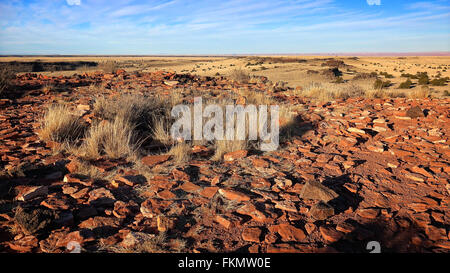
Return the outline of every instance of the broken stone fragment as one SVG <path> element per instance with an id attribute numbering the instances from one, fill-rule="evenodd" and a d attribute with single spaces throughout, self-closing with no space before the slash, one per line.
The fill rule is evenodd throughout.
<path id="1" fill-rule="evenodd" d="M 48 187 L 46 186 L 33 186 L 31 187 L 24 187 L 20 189 L 20 192 L 17 197 L 17 200 L 22 201 L 27 201 L 39 196 L 47 196 L 48 192 Z"/>
<path id="2" fill-rule="evenodd" d="M 170 159 L 171 156 L 169 155 L 150 155 L 145 157 L 141 160 L 143 164 L 147 166 L 152 167 L 158 164 L 165 162 Z"/>
<path id="3" fill-rule="evenodd" d="M 99 188 L 89 192 L 89 198 L 88 202 L 92 205 L 97 206 L 106 206 L 113 205 L 115 201 L 115 199 L 112 193 L 108 190 L 104 188 Z"/>
<path id="4" fill-rule="evenodd" d="M 226 153 L 223 158 L 224 158 L 224 161 L 232 161 L 246 157 L 248 152 L 247 150 L 237 150 L 239 151 L 229 152 L 231 153 Z"/>
<path id="5" fill-rule="evenodd" d="M 423 110 L 418 106 L 414 106 L 416 107 L 411 107 L 411 108 L 407 110 L 406 115 L 407 117 L 414 118 L 423 117 L 425 116 Z"/>
<path id="6" fill-rule="evenodd" d="M 320 202 L 315 204 L 311 207 L 310 212 L 311 216 L 316 220 L 324 220 L 334 215 L 335 214 L 334 209 L 334 208 L 327 204 L 322 202 Z"/>
<path id="7" fill-rule="evenodd" d="M 325 202 L 325 203 L 338 197 L 338 194 L 332 190 L 323 185 L 319 182 L 315 181 L 308 181 L 303 187 L 301 192 L 300 195 L 301 198 L 306 199 L 319 200 Z"/>

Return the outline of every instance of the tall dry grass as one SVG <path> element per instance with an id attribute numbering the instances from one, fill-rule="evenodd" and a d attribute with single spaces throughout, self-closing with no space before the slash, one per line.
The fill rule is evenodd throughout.
<path id="1" fill-rule="evenodd" d="M 65 105 L 53 105 L 48 108 L 41 122 L 41 128 L 39 134 L 42 139 L 46 141 L 65 142 L 72 142 L 82 137 L 86 128 L 81 119 L 81 118 L 71 113 L 71 111 L 69 107 Z"/>
<path id="2" fill-rule="evenodd" d="M 103 121 L 91 126 L 88 131 L 84 141 L 80 149 L 82 157 L 93 159 L 105 155 L 112 159 L 132 157 L 135 154 L 139 146 L 135 139 L 131 125 L 124 120 L 118 117 L 111 121 Z"/>

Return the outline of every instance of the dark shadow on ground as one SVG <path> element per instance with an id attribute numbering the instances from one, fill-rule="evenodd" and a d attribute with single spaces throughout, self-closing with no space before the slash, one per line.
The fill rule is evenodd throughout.
<path id="1" fill-rule="evenodd" d="M 368 253 L 375 250 L 367 245 L 368 243 L 374 241 L 379 243 L 381 248 L 381 253 L 422 253 L 431 252 L 433 249 L 432 243 L 426 238 L 424 230 L 416 225 L 412 220 L 407 217 L 397 217 L 393 219 L 379 219 L 365 223 L 358 223 L 353 220 L 347 220 L 347 223 L 355 227 L 353 231 L 347 234 L 340 240 L 330 245 L 338 251 L 346 253 Z"/>

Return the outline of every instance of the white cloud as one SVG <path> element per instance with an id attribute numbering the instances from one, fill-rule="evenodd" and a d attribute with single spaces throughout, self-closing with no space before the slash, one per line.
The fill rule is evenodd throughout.
<path id="1" fill-rule="evenodd" d="M 73 6 L 73 5 L 77 5 L 77 6 L 81 5 L 81 0 L 66 0 L 67 4 Z"/>
<path id="2" fill-rule="evenodd" d="M 381 0 L 366 0 L 368 5 L 379 5 L 377 6 L 381 5 Z"/>

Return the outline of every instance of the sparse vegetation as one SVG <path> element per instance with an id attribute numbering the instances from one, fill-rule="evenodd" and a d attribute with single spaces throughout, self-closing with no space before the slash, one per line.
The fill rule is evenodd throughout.
<path id="1" fill-rule="evenodd" d="M 399 86 L 400 89 L 410 89 L 412 86 L 412 81 L 409 79 L 408 79 L 404 82 L 402 82 Z"/>
<path id="2" fill-rule="evenodd" d="M 42 139 L 46 141 L 65 142 L 73 142 L 83 136 L 85 130 L 85 126 L 82 121 L 81 118 L 71 113 L 71 111 L 69 107 L 65 105 L 53 105 L 49 107 L 42 120 L 42 126 L 39 134 Z"/>
<path id="3" fill-rule="evenodd" d="M 82 152 L 81 156 L 93 159 L 97 158 L 103 155 L 107 155 L 111 159 L 124 158 L 131 156 L 137 151 L 138 146 L 133 133 L 133 129 L 127 121 L 117 116 L 113 121 L 104 120 L 90 127 L 82 146 L 80 147 Z"/>
<path id="4" fill-rule="evenodd" d="M 419 99 L 428 98 L 430 94 L 430 90 L 429 87 L 425 86 L 421 86 L 423 87 L 413 89 L 413 90 L 408 93 L 408 97 L 414 99 Z"/>
<path id="5" fill-rule="evenodd" d="M 376 79 L 373 86 L 374 89 L 381 89 L 389 87 L 391 84 L 391 82 L 389 81 L 383 81 L 380 79 Z"/>
<path id="6" fill-rule="evenodd" d="M 98 67 L 103 71 L 106 73 L 115 73 L 119 68 L 119 66 L 117 62 L 116 61 L 108 60 L 109 61 L 105 61 L 101 63 L 100 63 Z"/>
<path id="7" fill-rule="evenodd" d="M 181 164 L 185 163 L 189 161 L 191 157 L 191 149 L 190 145 L 184 142 L 182 142 L 177 144 L 171 148 L 168 154 L 172 155 L 174 159 L 174 160 L 177 164 Z"/>
<path id="8" fill-rule="evenodd" d="M 3 93 L 9 89 L 12 85 L 12 81 L 15 77 L 15 73 L 14 73 L 10 70 L 6 68 L 2 68 L 1 70 L 0 68 L 0 96 L 3 97 Z"/>
<path id="9" fill-rule="evenodd" d="M 418 80 L 418 84 L 421 85 L 425 85 L 429 84 L 430 81 L 427 73 L 425 72 L 423 73 L 419 73 L 417 74 Z"/>
<path id="10" fill-rule="evenodd" d="M 229 78 L 230 77 L 233 81 L 234 80 L 238 82 L 247 83 L 250 79 L 250 75 L 241 69 L 234 69 L 230 74 Z"/>
<path id="11" fill-rule="evenodd" d="M 353 78 L 353 80 L 368 79 L 376 78 L 377 77 L 377 73 L 376 72 L 372 72 L 370 73 L 357 73 Z"/>
<path id="12" fill-rule="evenodd" d="M 395 77 L 393 75 L 386 72 L 380 72 L 379 74 L 384 76 L 385 78 L 390 79 Z"/>
<path id="13" fill-rule="evenodd" d="M 449 81 L 449 77 L 444 77 L 446 78 L 437 78 L 430 81 L 430 84 L 433 86 L 445 86 L 448 81 Z"/>
<path id="14" fill-rule="evenodd" d="M 337 99 L 347 99 L 353 97 L 365 97 L 365 90 L 358 85 L 350 84 L 312 83 L 298 94 L 304 96 L 316 99 L 319 101 L 329 101 Z"/>

